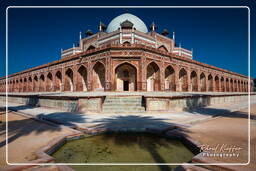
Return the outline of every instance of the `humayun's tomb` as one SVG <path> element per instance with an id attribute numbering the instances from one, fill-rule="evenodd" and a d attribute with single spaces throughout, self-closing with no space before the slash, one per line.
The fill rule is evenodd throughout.
<path id="1" fill-rule="evenodd" d="M 248 91 L 248 86 L 252 88 L 253 82 L 249 83 L 248 76 L 243 75 L 219 68 L 193 60 L 193 56 L 192 51 L 185 49 L 180 46 L 176 46 L 174 32 L 170 39 L 168 31 L 165 28 L 161 34 L 157 32 L 157 27 L 153 22 L 150 27 L 150 31 L 141 19 L 129 13 L 125 13 L 113 19 L 107 27 L 100 21 L 99 31 L 93 34 L 91 30 L 87 30 L 85 38 L 80 31 L 80 38 L 78 46 L 74 44 L 72 48 L 61 51 L 61 59 L 44 65 L 39 66 L 20 72 L 8 76 L 8 92 L 34 92 L 97 91 L 173 91 L 183 92 L 185 91 L 194 92 L 244 92 Z M 1 92 L 6 91 L 6 77 L 0 78 L 0 88 Z"/>

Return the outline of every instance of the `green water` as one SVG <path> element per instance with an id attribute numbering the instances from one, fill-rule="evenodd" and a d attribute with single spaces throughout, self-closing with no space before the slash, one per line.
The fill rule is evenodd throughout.
<path id="1" fill-rule="evenodd" d="M 56 163 L 124 163 L 178 163 L 187 162 L 191 160 L 194 155 L 190 150 L 185 147 L 182 143 L 176 140 L 172 140 L 145 133 L 112 133 L 110 134 L 106 134 L 91 136 L 82 139 L 70 141 L 65 144 L 57 151 L 51 155 L 55 158 Z M 157 170 L 170 170 L 177 166 L 70 166 L 76 170 L 107 170 L 111 171 L 126 170 L 148 170 L 154 171 Z"/>

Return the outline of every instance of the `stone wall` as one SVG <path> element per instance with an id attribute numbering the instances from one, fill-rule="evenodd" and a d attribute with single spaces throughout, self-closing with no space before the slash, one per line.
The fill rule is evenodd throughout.
<path id="1" fill-rule="evenodd" d="M 218 104 L 231 103 L 237 103 L 248 100 L 248 94 L 236 94 L 204 95 L 194 94 L 192 95 L 170 96 L 143 96 L 141 104 L 141 107 L 145 107 L 146 112 L 158 111 L 156 112 L 178 111 L 187 110 L 195 108 Z M 75 96 L 56 96 L 34 95 L 8 95 L 8 101 L 11 102 L 18 103 L 22 105 L 28 105 L 34 107 L 38 106 L 51 108 L 63 111 L 70 112 L 88 113 L 89 112 L 98 113 L 102 112 L 102 107 L 103 107 L 106 96 L 92 96 L 94 97 L 87 96 L 83 96 L 79 97 Z M 5 96 L 0 94 L 0 100 L 3 101 L 5 100 Z M 252 94 L 251 98 L 256 101 L 256 94 Z"/>
<path id="2" fill-rule="evenodd" d="M 146 105 L 146 110 L 149 111 L 175 111 L 188 110 L 194 108 L 207 106 L 216 104 L 231 103 L 233 102 L 236 103 L 240 101 L 244 101 L 248 100 L 248 95 L 246 94 L 242 94 L 244 95 L 218 95 L 214 96 L 210 95 L 195 95 L 191 96 L 173 97 L 145 97 Z M 251 98 L 256 98 L 256 95 L 252 95 Z"/>
<path id="3" fill-rule="evenodd" d="M 67 97 L 49 96 L 51 97 L 35 95 L 27 96 L 21 96 L 9 95 L 8 98 L 8 102 L 12 102 L 21 104 L 22 105 L 27 105 L 33 107 L 46 107 L 68 112 L 80 112 L 84 113 L 89 112 L 100 112 L 102 107 L 102 97 L 82 98 Z M 5 100 L 5 96 L 0 96 L 0 100 L 4 101 Z"/>

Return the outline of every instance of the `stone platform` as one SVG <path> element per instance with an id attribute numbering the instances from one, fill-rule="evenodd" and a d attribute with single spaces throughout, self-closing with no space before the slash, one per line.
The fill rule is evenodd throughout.
<path id="1" fill-rule="evenodd" d="M 58 92 L 60 93 L 52 92 L 46 92 L 42 93 L 8 93 L 8 102 L 18 103 L 22 105 L 27 105 L 33 107 L 44 107 L 51 108 L 66 112 L 83 113 L 127 113 L 164 112 L 168 112 L 190 110 L 195 108 L 224 103 L 237 103 L 248 100 L 248 94 L 238 92 L 234 93 L 214 92 L 183 92 L 185 93 L 177 92 Z M 5 94 L 1 93 L 0 96 L 0 100 L 5 100 Z M 256 94 L 251 93 L 251 98 L 256 98 Z"/>

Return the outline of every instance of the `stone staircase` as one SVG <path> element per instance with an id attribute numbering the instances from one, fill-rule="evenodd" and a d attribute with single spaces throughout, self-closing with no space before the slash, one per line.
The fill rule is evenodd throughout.
<path id="1" fill-rule="evenodd" d="M 102 109 L 103 113 L 138 113 L 145 112 L 145 107 L 142 106 L 142 96 L 106 96 L 105 101 L 104 99 L 103 107 Z"/>

